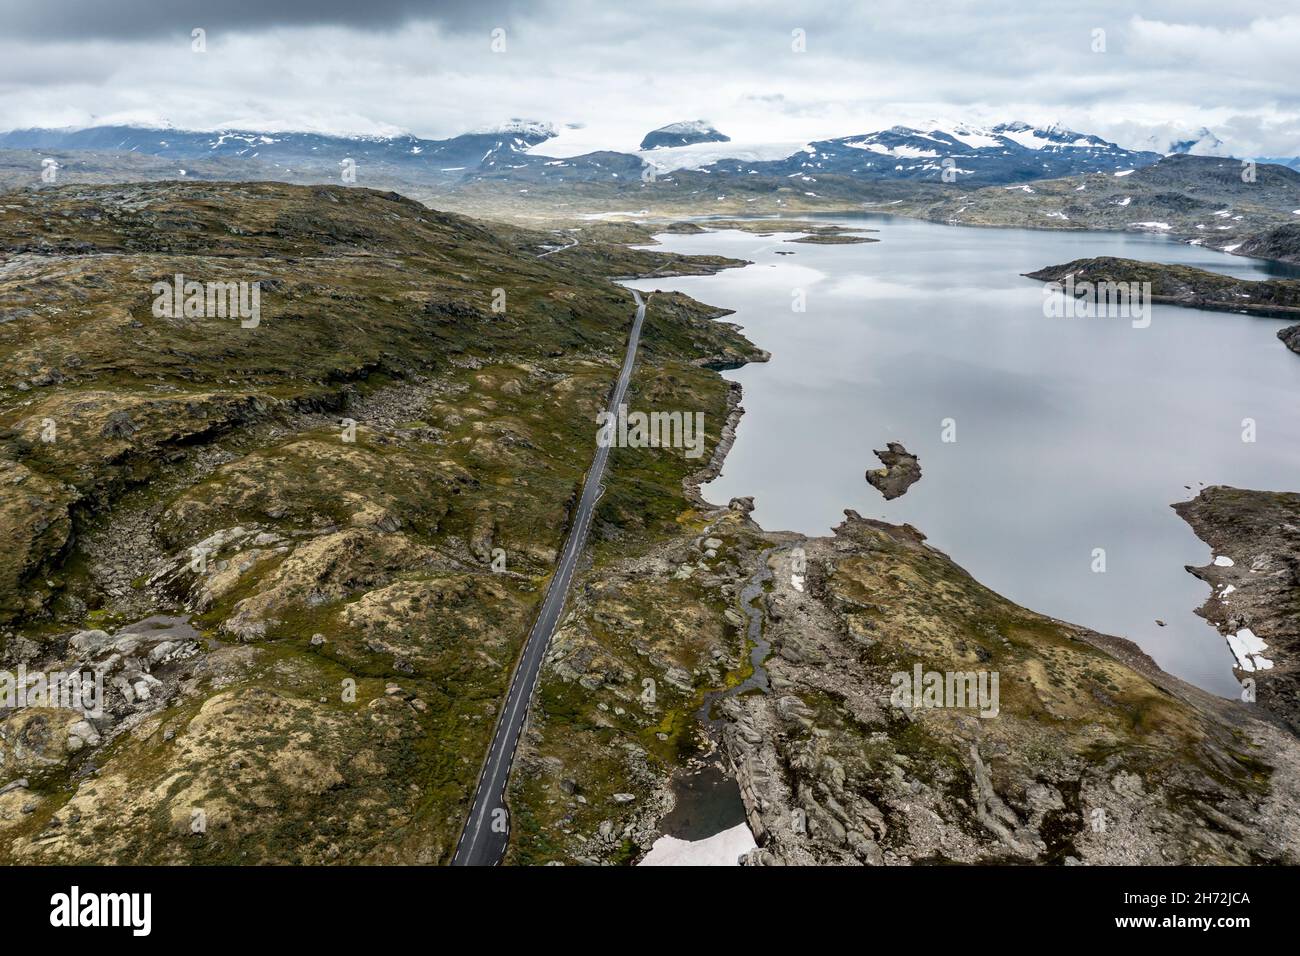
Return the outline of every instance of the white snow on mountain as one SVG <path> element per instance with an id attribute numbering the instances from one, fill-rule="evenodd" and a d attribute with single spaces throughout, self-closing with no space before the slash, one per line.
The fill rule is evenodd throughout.
<path id="1" fill-rule="evenodd" d="M 912 158 L 939 155 L 912 147 L 891 146 L 888 142 L 881 144 L 880 140 L 896 140 L 900 138 L 923 139 L 936 142 L 942 151 L 950 150 L 950 141 L 956 141 L 972 149 L 1006 149 L 1011 143 L 1027 149 L 1038 150 L 1048 147 L 1064 148 L 1118 149 L 1116 145 L 1094 136 L 1089 136 L 1056 124 L 1046 127 L 1036 127 L 1018 122 L 999 124 L 988 128 L 961 123 L 931 122 L 914 128 L 900 125 L 844 140 L 845 145 L 904 158 Z"/>
<path id="2" fill-rule="evenodd" d="M 758 162 L 782 160 L 800 151 L 807 152 L 810 148 L 809 144 L 797 142 L 761 143 L 701 143 L 675 147 L 662 147 L 651 150 L 636 150 L 632 152 L 652 165 L 662 174 L 678 169 L 696 169 L 723 160 L 737 160 L 741 162 Z M 534 152 L 548 152 L 545 143 Z"/>
<path id="3" fill-rule="evenodd" d="M 1104 143 L 1056 124 L 1045 128 L 1032 127 L 1022 123 L 1009 123 L 993 127 L 989 133 L 995 136 L 1000 135 L 1026 148 L 1036 150 L 1049 146 L 1113 148 L 1113 144 Z"/>
<path id="4" fill-rule="evenodd" d="M 543 121 L 517 118 L 513 118 L 505 123 L 478 128 L 471 132 L 478 134 L 485 133 L 490 134 L 543 136 L 549 138 L 557 137 L 557 131 L 553 123 Z"/>
<path id="5" fill-rule="evenodd" d="M 899 158 L 933 158 L 941 155 L 937 151 L 908 146 L 889 146 L 866 139 L 852 141 L 848 141 L 843 144 L 850 147 Z"/>
<path id="6" fill-rule="evenodd" d="M 693 120 L 672 123 L 653 131 L 654 132 L 673 134 L 684 134 L 717 132 L 709 122 L 702 120 Z"/>
<path id="7" fill-rule="evenodd" d="M 982 148 L 996 147 L 1003 144 L 989 130 L 975 127 L 971 127 L 964 124 L 959 124 L 951 128 L 937 130 L 946 133 L 954 139 L 969 147 L 977 149 Z"/>

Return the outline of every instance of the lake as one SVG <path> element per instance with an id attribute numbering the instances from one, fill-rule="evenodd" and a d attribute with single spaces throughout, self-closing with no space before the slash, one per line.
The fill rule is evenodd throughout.
<path id="1" fill-rule="evenodd" d="M 766 529 L 825 535 L 849 507 L 868 517 L 913 524 L 983 583 L 1033 610 L 1132 639 L 1168 671 L 1224 696 L 1237 696 L 1231 654 L 1219 633 L 1192 613 L 1210 591 L 1183 568 L 1210 562 L 1211 554 L 1169 506 L 1211 483 L 1270 490 L 1300 490 L 1300 359 L 1275 337 L 1288 321 L 1154 305 L 1149 328 L 1135 328 L 1128 318 L 1047 318 L 1042 284 L 1020 274 L 1086 256 L 1109 255 L 1195 266 L 1246 278 L 1296 274 L 1294 269 L 1181 244 L 1156 235 L 956 227 L 876 215 L 818 219 L 876 230 L 877 244 L 823 245 L 789 243 L 792 233 L 761 237 L 737 231 L 660 236 L 662 250 L 750 259 L 754 265 L 709 276 L 627 282 L 638 290 L 677 289 L 709 304 L 733 309 L 747 336 L 773 358 L 726 374 L 743 385 L 746 411 L 721 475 L 702 490 L 710 501 L 753 495 L 756 520 Z M 893 439 L 918 455 L 924 476 L 902 497 L 888 502 L 863 479 L 865 470 L 881 466 L 873 452 Z M 1245 418 L 1255 419 L 1256 441 L 1242 441 Z M 1096 549 L 1104 549 L 1105 572 L 1095 572 Z"/>

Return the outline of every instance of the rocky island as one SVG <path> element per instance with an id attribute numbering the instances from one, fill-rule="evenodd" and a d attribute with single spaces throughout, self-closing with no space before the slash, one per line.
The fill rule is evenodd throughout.
<path id="1" fill-rule="evenodd" d="M 1300 315 L 1300 280 L 1245 280 L 1187 266 L 1145 262 L 1113 257 L 1095 257 L 1047 267 L 1024 275 L 1035 280 L 1061 283 L 1070 281 L 1078 293 L 1099 302 L 1112 293 L 1106 289 L 1148 289 L 1151 302 L 1197 308 L 1286 318 Z M 1288 348 L 1300 354 L 1300 325 L 1279 329 L 1278 336 Z"/>
<path id="2" fill-rule="evenodd" d="M 1156 263 L 1112 257 L 1094 257 L 1046 267 L 1024 275 L 1028 278 L 1049 282 L 1062 282 L 1072 277 L 1076 288 L 1085 283 L 1095 287 L 1105 284 L 1149 284 L 1152 302 L 1215 310 L 1241 312 L 1283 317 L 1300 314 L 1300 280 L 1245 280 L 1188 266 Z"/>
<path id="3" fill-rule="evenodd" d="M 886 500 L 891 500 L 904 494 L 922 476 L 918 458 L 907 451 L 903 445 L 897 442 L 889 442 L 886 449 L 874 451 L 885 467 L 866 471 L 865 479 L 882 494 Z"/>

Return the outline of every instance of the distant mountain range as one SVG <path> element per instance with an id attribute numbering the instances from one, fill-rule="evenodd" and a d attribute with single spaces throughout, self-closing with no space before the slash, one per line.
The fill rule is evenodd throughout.
<path id="1" fill-rule="evenodd" d="M 822 174 L 842 174 L 875 179 L 897 179 L 988 184 L 1017 182 L 1102 171 L 1110 172 L 1149 166 L 1162 158 L 1159 153 L 1128 150 L 1100 138 L 1056 126 L 1040 128 L 1021 123 L 1006 123 L 987 128 L 959 125 L 946 129 L 921 130 L 899 126 L 871 133 L 811 142 L 802 150 L 780 161 L 755 163 L 720 160 L 709 167 L 711 171 L 813 177 Z"/>
<path id="2" fill-rule="evenodd" d="M 1060 228 L 1111 228 L 1156 231 L 1228 251 L 1266 248 L 1273 257 L 1294 261 L 1300 201 L 1294 182 L 1300 160 L 1289 158 L 1261 168 L 1257 181 L 1244 181 L 1240 160 L 1125 148 L 1099 137 L 1058 126 L 945 124 L 919 129 L 904 126 L 806 143 L 734 143 L 704 120 L 670 124 L 646 135 L 641 152 L 600 151 L 559 158 L 545 153 L 557 130 L 546 122 L 514 120 L 502 125 L 436 141 L 407 135 L 343 137 L 304 132 L 198 131 L 120 126 L 79 129 L 29 129 L 0 133 L 0 187 L 39 185 L 43 159 L 55 157 L 61 183 L 180 179 L 339 182 L 343 159 L 357 162 L 359 185 L 404 193 L 439 208 L 498 214 L 571 213 L 579 204 L 587 210 L 646 209 L 737 214 L 865 205 L 939 221 Z M 1193 143 L 1213 147 L 1204 130 Z"/>
<path id="3" fill-rule="evenodd" d="M 1160 160 L 1160 153 L 1128 150 L 1106 140 L 1057 126 L 1042 128 L 1011 122 L 986 128 L 961 125 L 925 130 L 897 126 L 884 130 L 794 145 L 782 158 L 751 159 L 744 156 L 773 156 L 773 150 L 737 149 L 740 158 L 726 156 L 726 146 L 710 151 L 707 162 L 697 163 L 689 151 L 700 144 L 730 142 L 728 137 L 703 120 L 674 123 L 648 133 L 641 143 L 643 155 L 604 151 L 559 159 L 545 155 L 545 143 L 557 133 L 549 123 L 516 119 L 503 126 L 435 141 L 411 136 L 340 137 L 307 132 L 269 133 L 241 130 L 204 132 L 127 126 L 104 126 L 81 129 L 22 129 L 0 134 L 0 149 L 133 153 L 191 163 L 200 160 L 257 160 L 289 171 L 326 168 L 348 158 L 438 180 L 515 179 L 525 183 L 640 179 L 648 163 L 655 174 L 687 167 L 719 177 L 765 175 L 812 181 L 819 175 L 840 175 L 869 180 L 921 180 L 983 184 L 1009 183 L 1092 172 L 1140 168 Z"/>
<path id="4" fill-rule="evenodd" d="M 521 154 L 557 134 L 550 124 L 515 119 L 498 128 L 469 132 L 443 141 L 406 136 L 383 137 L 377 136 L 342 137 L 305 132 L 266 133 L 238 130 L 204 132 L 128 126 L 102 126 L 79 129 L 21 129 L 0 134 L 0 148 L 60 151 L 85 150 L 138 153 L 184 161 L 233 158 L 257 159 L 286 166 L 337 164 L 347 157 L 356 161 L 437 168 L 446 172 L 474 168 L 494 157 Z"/>
<path id="5" fill-rule="evenodd" d="M 1065 229 L 1129 230 L 1156 233 L 1215 249 L 1293 262 L 1300 261 L 1300 172 L 1285 166 L 1259 163 L 1252 178 L 1244 178 L 1242 161 L 1230 158 L 1175 154 L 1131 173 L 1096 174 L 1025 184 L 951 190 L 937 201 L 925 197 L 901 202 L 892 211 L 950 224 Z"/>

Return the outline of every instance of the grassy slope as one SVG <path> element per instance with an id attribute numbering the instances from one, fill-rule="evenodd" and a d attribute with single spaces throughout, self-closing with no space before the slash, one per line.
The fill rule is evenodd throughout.
<path id="1" fill-rule="evenodd" d="M 187 184 L 66 188 L 0 195 L 5 371 L 0 383 L 0 463 L 15 478 L 0 490 L 0 519 L 17 543 L 0 567 L 7 649 L 28 641 L 57 657 L 68 633 L 91 624 L 110 628 L 156 610 L 195 610 L 201 630 L 224 642 L 191 668 L 192 690 L 106 746 L 95 781 L 77 783 L 86 753 L 57 762 L 34 785 L 35 812 L 8 816 L 9 859 L 294 862 L 445 859 L 514 656 L 562 535 L 594 436 L 594 417 L 618 368 L 631 315 L 630 295 L 561 257 L 535 257 L 551 236 L 520 230 L 495 231 L 391 195 L 342 188 Z M 262 281 L 262 322 L 252 330 L 229 319 L 160 319 L 151 315 L 151 284 L 180 271 L 191 278 Z M 648 361 L 685 367 L 703 356 L 744 352 L 746 343 L 698 309 L 666 316 L 647 330 Z M 208 535 L 234 526 L 273 534 L 289 544 L 257 548 L 243 541 L 211 555 L 220 568 L 199 580 L 175 573 L 152 585 L 151 573 Z M 666 257 L 595 249 L 602 269 L 661 268 Z M 214 809 L 209 839 L 192 840 L 180 824 L 194 800 Z M 309 770 L 286 778 L 275 754 L 289 747 Z M 338 422 L 345 414 L 360 421 L 356 443 L 342 442 Z M 505 549 L 508 574 L 492 574 L 487 563 L 493 546 Z M 248 707 L 263 714 L 269 736 L 236 716 Z M 339 702 L 343 679 L 358 681 L 358 703 Z M 57 441 L 38 438 L 46 419 L 57 422 Z M 506 291 L 505 313 L 491 310 L 495 288 Z M 337 830 L 330 839 L 303 836 L 315 828 Z"/>

